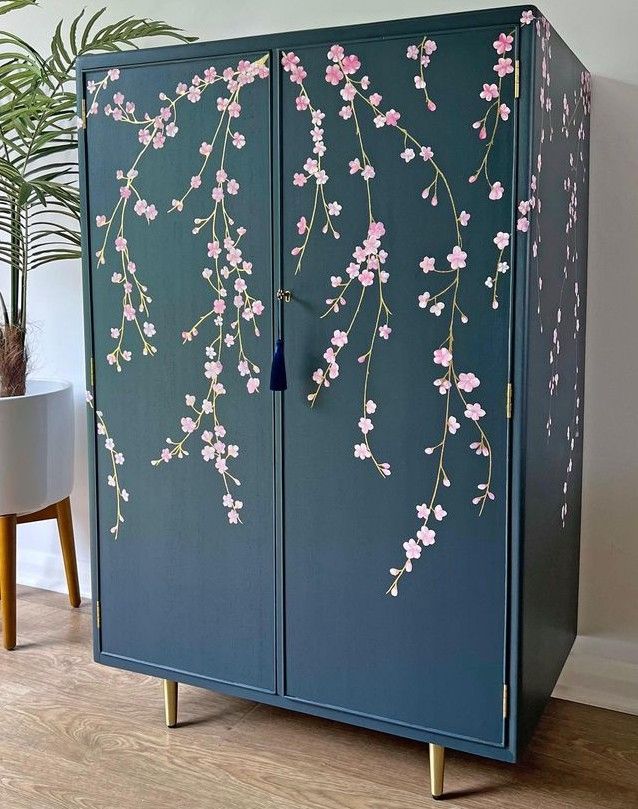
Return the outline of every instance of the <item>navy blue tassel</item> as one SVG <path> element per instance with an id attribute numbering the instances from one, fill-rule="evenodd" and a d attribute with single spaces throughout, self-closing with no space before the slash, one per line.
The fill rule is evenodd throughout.
<path id="1" fill-rule="evenodd" d="M 287 389 L 287 383 L 284 353 L 284 343 L 282 338 L 277 338 L 271 367 L 270 386 L 270 391 L 283 391 Z"/>

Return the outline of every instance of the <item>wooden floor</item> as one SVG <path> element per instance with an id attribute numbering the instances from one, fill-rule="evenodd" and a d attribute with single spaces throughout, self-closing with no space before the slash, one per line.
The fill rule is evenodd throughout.
<path id="1" fill-rule="evenodd" d="M 164 728 L 161 686 L 157 680 L 93 664 L 90 647 L 90 606 L 71 611 L 64 596 L 20 587 L 18 607 L 18 649 L 14 652 L 0 652 L 0 808 L 5 809 L 276 809 L 414 809 L 436 805 L 429 799 L 426 750 L 423 745 L 184 686 L 180 688 L 180 726 L 174 730 Z M 445 806 L 475 809 L 635 809 L 638 805 L 638 718 L 566 702 L 552 701 L 523 762 L 515 767 L 449 751 L 447 763 Z"/>

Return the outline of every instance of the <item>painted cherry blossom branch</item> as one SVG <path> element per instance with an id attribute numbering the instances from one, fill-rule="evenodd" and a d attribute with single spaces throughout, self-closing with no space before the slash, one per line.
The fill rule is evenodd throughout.
<path id="1" fill-rule="evenodd" d="M 293 52 L 283 53 L 281 62 L 284 69 L 289 75 L 290 81 L 299 86 L 299 94 L 294 101 L 297 111 L 309 111 L 312 124 L 310 132 L 313 144 L 313 153 L 316 157 L 308 157 L 301 172 L 295 172 L 293 182 L 294 186 L 303 187 L 309 181 L 314 181 L 313 202 L 309 219 L 302 215 L 297 224 L 298 235 L 303 237 L 302 243 L 292 248 L 292 255 L 297 257 L 295 275 L 301 271 L 304 256 L 315 225 L 320 207 L 324 222 L 321 231 L 325 234 L 330 231 L 336 240 L 341 236 L 333 224 L 333 217 L 338 217 L 343 207 L 336 201 L 327 202 L 325 187 L 329 178 L 321 163 L 326 150 L 324 139 L 324 130 L 322 125 L 325 114 L 313 105 L 304 83 L 307 74 L 297 55 Z"/>
<path id="2" fill-rule="evenodd" d="M 430 58 L 437 49 L 437 43 L 433 40 L 429 39 L 427 35 L 423 35 L 419 46 L 413 44 L 409 45 L 406 52 L 406 58 L 419 61 L 419 73 L 414 76 L 414 82 L 417 90 L 422 90 L 424 95 L 426 107 L 430 111 L 435 111 L 437 106 L 433 99 L 429 95 L 427 84 L 425 78 L 425 71 L 430 63 Z"/>
<path id="3" fill-rule="evenodd" d="M 376 284 L 377 290 L 376 311 L 367 350 L 357 361 L 364 366 L 360 416 L 357 425 L 363 437 L 362 442 L 354 444 L 354 456 L 362 460 L 371 460 L 378 472 L 385 478 L 391 474 L 390 464 L 379 459 L 372 447 L 369 435 L 375 426 L 371 418 L 378 406 L 370 396 L 372 365 L 377 338 L 388 340 L 392 331 L 389 322 L 391 312 L 385 300 L 384 287 L 390 275 L 383 267 L 388 255 L 382 247 L 382 239 L 385 234 L 385 225 L 374 217 L 371 187 L 375 172 L 366 149 L 359 122 L 356 100 L 359 93 L 355 85 L 368 86 L 370 80 L 364 76 L 359 81 L 352 77 L 361 67 L 357 56 L 346 57 L 342 47 L 335 44 L 327 53 L 331 63 L 326 69 L 326 81 L 335 87 L 345 78 L 340 94 L 345 103 L 339 114 L 343 120 L 352 119 L 360 155 L 349 162 L 350 175 L 360 174 L 365 183 L 368 219 L 367 233 L 361 244 L 356 245 L 353 254 L 354 259 L 345 270 L 349 280 L 344 281 L 342 275 L 331 276 L 331 285 L 337 295 L 326 299 L 327 308 L 322 317 L 337 314 L 347 303 L 345 295 L 358 282 L 361 286 L 357 303 L 346 327 L 334 330 L 330 344 L 323 354 L 325 366 L 317 369 L 312 377 L 316 389 L 307 397 L 313 407 L 322 389 L 330 386 L 331 381 L 339 376 L 339 355 L 349 341 L 352 332 L 361 313 L 368 290 Z"/>
<path id="4" fill-rule="evenodd" d="M 230 144 L 240 151 L 246 144 L 245 135 L 233 130 L 233 123 L 241 114 L 240 92 L 257 78 L 264 80 L 268 75 L 267 55 L 254 62 L 241 61 L 236 70 L 228 67 L 222 74 L 229 96 L 217 99 L 217 106 L 220 116 L 210 142 L 203 142 L 199 151 L 203 158 L 198 173 L 192 177 L 189 186 L 179 199 L 173 199 L 170 212 L 183 210 L 185 199 L 200 187 L 207 168 L 219 150 L 219 163 L 211 171 L 214 181 L 211 195 L 213 203 L 209 214 L 194 219 L 193 235 L 198 235 L 204 228 L 211 232 L 206 254 L 212 259 L 212 267 L 205 267 L 201 274 L 213 295 L 213 305 L 182 333 L 183 343 L 190 342 L 198 336 L 200 328 L 211 320 L 214 325 L 213 338 L 207 346 L 204 376 L 207 381 L 207 392 L 198 407 L 194 394 L 186 394 L 185 402 L 191 413 L 180 420 L 184 437 L 178 441 L 168 437 L 159 458 L 152 460 L 154 466 L 188 456 L 187 444 L 190 437 L 210 421 L 210 428 L 201 433 L 202 446 L 201 453 L 204 462 L 213 461 L 216 470 L 222 478 L 224 493 L 222 499 L 230 524 L 241 523 L 240 512 L 244 503 L 233 495 L 232 487 L 241 486 L 240 480 L 229 470 L 229 461 L 239 456 L 239 446 L 225 440 L 227 432 L 219 413 L 219 398 L 227 394 L 222 379 L 225 357 L 234 348 L 238 372 L 241 377 L 249 376 L 246 385 L 249 394 L 258 393 L 260 367 L 248 356 L 242 322 L 249 323 L 256 339 L 261 335 L 256 320 L 264 311 L 263 303 L 249 293 L 247 280 L 252 274 L 252 263 L 244 256 L 240 243 L 247 230 L 243 226 L 235 227 L 235 222 L 227 206 L 227 197 L 235 197 L 241 188 L 239 182 L 228 174 L 228 151 Z M 230 282 L 234 291 L 232 309 L 227 302 Z M 211 81 L 218 74 L 210 67 L 204 76 Z"/>
<path id="5" fill-rule="evenodd" d="M 512 58 L 505 55 L 511 51 L 515 30 L 508 34 L 500 33 L 498 39 L 492 44 L 499 58 L 493 68 L 498 77 L 498 84 L 487 82 L 483 84 L 483 88 L 479 94 L 489 105 L 484 115 L 471 126 L 478 131 L 479 140 L 488 140 L 478 168 L 469 177 L 469 183 L 473 183 L 483 175 L 489 188 L 489 198 L 493 200 L 501 199 L 505 190 L 499 180 L 492 182 L 489 172 L 489 160 L 494 144 L 500 121 L 507 121 L 511 112 L 510 108 L 501 100 L 502 96 L 503 79 L 508 75 L 514 73 L 514 66 Z M 488 129 L 490 134 L 488 139 Z"/>
<path id="6" fill-rule="evenodd" d="M 115 523 L 109 530 L 116 540 L 119 535 L 120 526 L 124 523 L 124 517 L 122 511 L 122 502 L 129 502 L 129 492 L 121 486 L 118 467 L 123 465 L 125 461 L 125 455 L 118 450 L 113 439 L 110 435 L 102 411 L 95 409 L 93 396 L 91 392 L 87 390 L 86 395 L 87 404 L 95 411 L 97 435 L 104 438 L 104 446 L 109 454 L 111 463 L 111 473 L 107 475 L 107 484 L 115 490 Z"/>
<path id="7" fill-rule="evenodd" d="M 509 264 L 503 260 L 504 254 L 510 243 L 510 233 L 499 231 L 494 238 L 493 241 L 499 251 L 493 276 L 489 275 L 484 284 L 492 290 L 492 308 L 497 309 L 499 305 L 498 296 L 498 284 L 500 275 L 507 273 L 509 269 Z"/>

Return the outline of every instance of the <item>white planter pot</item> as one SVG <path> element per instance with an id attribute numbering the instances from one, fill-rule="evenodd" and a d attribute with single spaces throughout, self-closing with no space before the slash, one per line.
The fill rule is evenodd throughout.
<path id="1" fill-rule="evenodd" d="M 66 382 L 33 379 L 27 381 L 27 392 L 24 396 L 0 398 L 0 515 L 31 513 L 68 497 L 73 485 L 74 431 L 73 397 L 71 384 Z"/>

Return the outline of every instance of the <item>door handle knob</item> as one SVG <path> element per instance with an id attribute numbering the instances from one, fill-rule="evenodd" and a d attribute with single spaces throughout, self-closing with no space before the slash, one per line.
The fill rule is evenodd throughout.
<path id="1" fill-rule="evenodd" d="M 276 293 L 276 296 L 279 301 L 287 303 L 291 301 L 292 297 L 292 293 L 288 290 L 278 289 Z"/>

